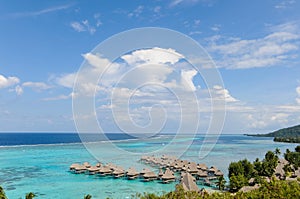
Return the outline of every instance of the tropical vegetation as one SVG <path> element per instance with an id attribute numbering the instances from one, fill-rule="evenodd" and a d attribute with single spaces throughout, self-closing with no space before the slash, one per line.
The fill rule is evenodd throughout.
<path id="1" fill-rule="evenodd" d="M 210 194 L 205 191 L 199 192 L 201 193 L 195 192 L 185 192 L 182 187 L 178 187 L 175 191 L 159 195 L 151 193 L 138 194 L 135 198 L 146 199 L 180 199 L 184 198 L 189 199 L 250 199 L 259 199 L 263 198 L 267 199 L 280 198 L 298 199 L 300 194 L 300 187 L 299 182 L 293 181 L 285 181 L 277 180 L 274 178 L 269 182 L 263 181 L 259 189 L 246 192 L 239 192 L 235 193 L 225 192 L 215 192 Z"/>
<path id="2" fill-rule="evenodd" d="M 0 185 L 0 199 L 7 199 L 6 195 L 5 194 L 4 190 Z"/>
<path id="3" fill-rule="evenodd" d="M 267 137 L 274 137 L 274 141 L 277 142 L 281 142 L 296 143 L 300 143 L 300 125 L 295 126 L 281 129 L 270 133 L 264 134 L 254 134 L 256 135 L 250 134 L 246 134 L 249 136 Z"/>

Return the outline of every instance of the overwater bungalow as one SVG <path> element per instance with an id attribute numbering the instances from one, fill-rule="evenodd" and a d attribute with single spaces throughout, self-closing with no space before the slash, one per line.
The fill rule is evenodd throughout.
<path id="1" fill-rule="evenodd" d="M 207 171 L 199 170 L 198 171 L 196 175 L 200 178 L 206 178 L 208 175 Z"/>
<path id="2" fill-rule="evenodd" d="M 208 168 L 206 164 L 200 163 L 198 165 L 197 163 L 197 168 L 203 170 L 207 170 Z"/>
<path id="3" fill-rule="evenodd" d="M 84 167 L 89 168 L 91 167 L 90 163 L 88 162 L 84 162 L 83 165 Z"/>
<path id="4" fill-rule="evenodd" d="M 219 170 L 214 166 L 211 167 L 211 168 L 207 170 L 209 175 L 213 175 Z"/>
<path id="5" fill-rule="evenodd" d="M 224 175 L 223 172 L 222 172 L 219 170 L 215 172 L 214 175 L 217 176 L 223 176 Z"/>
<path id="6" fill-rule="evenodd" d="M 132 167 L 131 167 L 127 170 L 126 174 L 128 179 L 131 180 L 136 179 L 139 175 L 140 173 L 136 171 L 136 169 Z"/>
<path id="7" fill-rule="evenodd" d="M 99 161 L 96 165 L 96 167 L 100 168 L 102 165 L 101 161 L 100 163 Z"/>
<path id="8" fill-rule="evenodd" d="M 74 163 L 70 165 L 69 169 L 70 171 L 74 171 L 76 167 L 77 167 L 81 164 L 75 163 Z"/>
<path id="9" fill-rule="evenodd" d="M 191 163 L 187 165 L 187 172 L 189 172 L 191 174 L 196 174 L 198 171 L 197 164 L 193 162 L 191 162 Z"/>
<path id="10" fill-rule="evenodd" d="M 116 168 L 118 169 L 115 169 L 112 173 L 114 177 L 115 178 L 119 178 L 124 176 L 125 174 L 125 170 L 121 168 Z"/>
<path id="11" fill-rule="evenodd" d="M 74 172 L 77 174 L 84 173 L 85 172 L 87 168 L 84 166 L 82 165 L 78 165 L 74 168 Z"/>
<path id="12" fill-rule="evenodd" d="M 182 175 L 181 181 L 180 183 L 185 191 L 194 191 L 198 192 L 199 190 L 198 186 L 197 186 L 195 178 L 189 173 L 187 172 Z"/>
<path id="13" fill-rule="evenodd" d="M 141 172 L 140 171 L 140 175 L 143 175 L 149 172 L 150 172 L 152 171 L 148 168 L 143 168 Z"/>
<path id="14" fill-rule="evenodd" d="M 115 170 L 117 167 L 118 166 L 112 163 L 108 163 L 106 166 L 110 168 L 111 171 Z"/>
<path id="15" fill-rule="evenodd" d="M 176 163 L 175 164 L 174 169 L 177 171 L 183 170 L 184 164 L 182 162 L 178 162 Z"/>
<path id="16" fill-rule="evenodd" d="M 157 179 L 157 175 L 153 172 L 152 171 L 145 173 L 143 176 L 145 182 L 151 181 Z"/>
<path id="17" fill-rule="evenodd" d="M 87 168 L 88 173 L 91 175 L 92 175 L 96 174 L 99 170 L 101 168 L 94 166 L 90 166 L 92 167 Z"/>
<path id="18" fill-rule="evenodd" d="M 101 176 L 103 176 L 111 174 L 112 172 L 110 168 L 111 167 L 106 166 L 102 166 L 102 168 L 101 166 L 98 172 Z"/>
<path id="19" fill-rule="evenodd" d="M 164 183 L 168 183 L 174 181 L 175 181 L 175 177 L 173 172 L 169 169 L 167 168 L 165 172 L 161 178 L 163 182 Z"/>

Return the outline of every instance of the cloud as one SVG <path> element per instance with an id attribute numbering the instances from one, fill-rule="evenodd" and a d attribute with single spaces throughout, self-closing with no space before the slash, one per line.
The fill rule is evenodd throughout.
<path id="1" fill-rule="evenodd" d="M 187 86 L 184 86 L 191 91 L 196 91 L 196 88 L 193 82 L 193 78 L 196 76 L 197 72 L 196 70 L 182 70 L 181 72 L 182 84 Z"/>
<path id="2" fill-rule="evenodd" d="M 215 85 L 213 88 L 212 93 L 216 94 L 214 95 L 216 96 L 211 96 L 216 100 L 225 100 L 227 102 L 237 102 L 238 100 L 231 96 L 228 90 L 219 85 Z"/>
<path id="3" fill-rule="evenodd" d="M 76 86 L 76 95 L 79 94 L 85 95 L 92 96 L 97 92 L 99 91 L 103 91 L 105 88 L 94 83 L 94 80 L 98 80 L 99 76 L 100 75 L 107 69 L 107 74 L 113 75 L 114 73 L 119 71 L 118 70 L 114 68 L 120 66 L 117 64 L 112 64 L 108 59 L 104 58 L 103 59 L 101 55 L 97 55 L 90 53 L 85 53 L 87 54 L 82 54 L 86 62 L 86 67 L 84 67 L 81 71 L 77 72 L 61 75 L 55 78 L 55 82 L 59 85 L 68 88 L 73 89 L 74 87 L 75 79 L 77 83 Z M 110 82 L 111 81 L 111 77 L 110 75 L 106 81 Z M 107 85 L 105 81 L 101 81 L 103 82 Z M 110 66 L 110 68 L 106 67 Z"/>
<path id="4" fill-rule="evenodd" d="M 62 75 L 61 76 L 56 78 L 56 83 L 57 83 L 62 86 L 68 88 L 73 88 L 74 82 L 76 77 L 76 73 L 72 73 L 68 74 Z"/>
<path id="5" fill-rule="evenodd" d="M 184 56 L 172 49 L 164 49 L 156 47 L 155 48 L 140 50 L 135 51 L 130 54 L 122 56 L 121 58 L 126 61 L 129 65 L 141 63 L 156 64 L 165 64 L 167 63 L 174 64 L 184 57 Z"/>
<path id="6" fill-rule="evenodd" d="M 61 95 L 53 97 L 45 98 L 41 99 L 44 101 L 49 101 L 64 100 L 69 99 L 74 95 L 72 93 L 68 95 Z"/>
<path id="7" fill-rule="evenodd" d="M 15 88 L 15 91 L 18 96 L 22 95 L 23 93 L 23 88 L 21 86 L 17 85 Z"/>
<path id="8" fill-rule="evenodd" d="M 128 17 L 132 18 L 130 17 L 139 17 L 140 15 L 140 13 L 141 15 L 144 9 L 144 6 L 140 5 L 139 5 L 136 9 L 129 13 L 128 16 Z"/>
<path id="9" fill-rule="evenodd" d="M 224 37 L 220 36 L 210 38 L 210 41 L 208 45 L 208 49 L 217 59 L 217 66 L 222 68 L 235 69 L 242 69 L 260 67 L 266 67 L 275 66 L 289 61 L 294 59 L 299 51 L 300 36 L 299 34 L 298 27 L 294 24 L 289 23 L 287 24 L 282 24 L 277 27 L 269 28 L 274 31 L 261 38 L 253 39 L 229 38 Z"/>
<path id="10" fill-rule="evenodd" d="M 211 31 L 212 30 L 216 32 L 220 31 L 221 25 L 217 24 L 215 24 L 215 25 L 211 27 Z"/>
<path id="11" fill-rule="evenodd" d="M 198 2 L 200 0 L 172 0 L 170 4 L 169 5 L 170 7 L 174 7 L 179 5 L 182 4 L 193 4 Z"/>
<path id="12" fill-rule="evenodd" d="M 28 81 L 30 82 L 24 82 L 22 85 L 22 87 L 29 87 L 39 91 L 42 90 L 46 90 L 52 88 L 51 86 L 46 84 L 43 82 L 32 82 Z"/>
<path id="13" fill-rule="evenodd" d="M 6 77 L 2 75 L 0 75 L 0 89 L 5 88 L 7 88 L 15 85 L 19 83 L 20 82 L 19 78 L 18 78 L 14 76 L 12 76 Z"/>
<path id="14" fill-rule="evenodd" d="M 96 27 L 98 27 L 102 25 L 103 24 L 101 20 L 100 19 L 100 15 L 101 17 L 100 13 L 96 13 L 94 14 L 94 18 L 96 21 Z"/>
<path id="15" fill-rule="evenodd" d="M 36 11 L 28 12 L 23 12 L 15 13 L 11 14 L 11 16 L 16 17 L 24 17 L 37 16 L 50 13 L 59 11 L 64 10 L 69 8 L 74 5 L 72 4 L 65 4 L 67 5 L 63 5 L 51 7 Z"/>
<path id="16" fill-rule="evenodd" d="M 96 28 L 94 26 L 90 25 L 89 21 L 88 20 L 84 20 L 80 22 L 76 21 L 71 22 L 70 25 L 75 31 L 80 32 L 86 32 L 86 31 L 90 33 L 91 35 L 95 33 L 96 32 Z M 98 19 L 97 19 L 96 26 L 97 27 L 98 27 L 103 23 Z"/>
<path id="17" fill-rule="evenodd" d="M 282 1 L 275 5 L 274 7 L 277 9 L 285 9 L 291 7 L 293 7 L 291 6 L 297 2 L 294 0 L 282 0 Z"/>
<path id="18" fill-rule="evenodd" d="M 74 30 L 78 32 L 82 32 L 86 31 L 85 27 L 79 22 L 78 22 L 74 21 L 76 22 L 71 22 L 70 25 Z"/>

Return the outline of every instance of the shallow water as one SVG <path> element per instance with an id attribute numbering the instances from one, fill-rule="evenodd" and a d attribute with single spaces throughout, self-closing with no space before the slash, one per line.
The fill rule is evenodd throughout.
<path id="1" fill-rule="evenodd" d="M 80 174 L 76 175 L 68 172 L 69 165 L 74 162 L 81 162 L 88 161 L 94 165 L 98 160 L 105 163 L 111 162 L 126 168 L 134 166 L 139 170 L 145 167 L 152 168 L 139 162 L 142 152 L 148 152 L 157 151 L 156 153 L 161 154 L 165 152 L 175 155 L 180 154 L 185 151 L 181 159 L 187 159 L 193 161 L 206 163 L 209 166 L 215 165 L 227 175 L 227 168 L 230 162 L 246 158 L 252 161 L 257 157 L 262 158 L 268 150 L 273 150 L 277 147 L 283 152 L 288 148 L 292 150 L 297 144 L 281 143 L 272 142 L 272 138 L 253 137 L 249 137 L 241 135 L 221 135 L 216 144 L 207 142 L 206 146 L 213 145 L 213 150 L 203 159 L 199 159 L 199 153 L 200 147 L 204 144 L 203 139 L 203 135 L 198 135 L 195 139 L 180 137 L 172 140 L 172 137 L 167 136 L 163 137 L 139 140 L 130 140 L 114 142 L 113 144 L 109 142 L 102 142 L 85 144 L 94 153 L 90 154 L 83 144 L 68 144 L 25 146 L 13 146 L 0 147 L 0 184 L 5 189 L 7 196 L 11 199 L 16 199 L 24 196 L 26 193 L 31 191 L 37 194 L 39 199 L 60 198 L 72 199 L 77 198 L 82 198 L 84 194 L 91 194 L 95 199 L 108 197 L 115 198 L 129 198 L 136 193 L 151 192 L 161 193 L 170 191 L 174 189 L 176 183 L 166 184 L 162 184 L 158 182 L 142 182 L 138 179 L 136 180 L 114 179 L 111 177 L 103 177 Z M 156 151 L 167 145 L 171 141 L 174 146 L 167 150 Z M 187 145 L 191 143 L 193 140 L 193 144 L 186 150 Z"/>

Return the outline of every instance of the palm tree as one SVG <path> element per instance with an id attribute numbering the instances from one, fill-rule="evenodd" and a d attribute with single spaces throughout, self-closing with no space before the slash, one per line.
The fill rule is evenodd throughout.
<path id="1" fill-rule="evenodd" d="M 216 182 L 217 187 L 218 185 L 219 190 L 224 190 L 226 181 L 223 176 L 221 176 L 217 179 L 219 180 Z"/>
<path id="2" fill-rule="evenodd" d="M 33 199 L 36 195 L 34 193 L 30 192 L 31 193 L 27 193 L 25 199 Z"/>
<path id="3" fill-rule="evenodd" d="M 281 154 L 280 150 L 281 149 L 277 148 L 275 149 L 275 153 L 277 156 Z"/>
<path id="4" fill-rule="evenodd" d="M 4 190 L 0 185 L 0 199 L 7 199 L 6 195 L 5 194 Z"/>
<path id="5" fill-rule="evenodd" d="M 86 196 L 85 194 L 84 199 L 91 199 L 93 197 L 89 194 L 87 195 Z"/>

